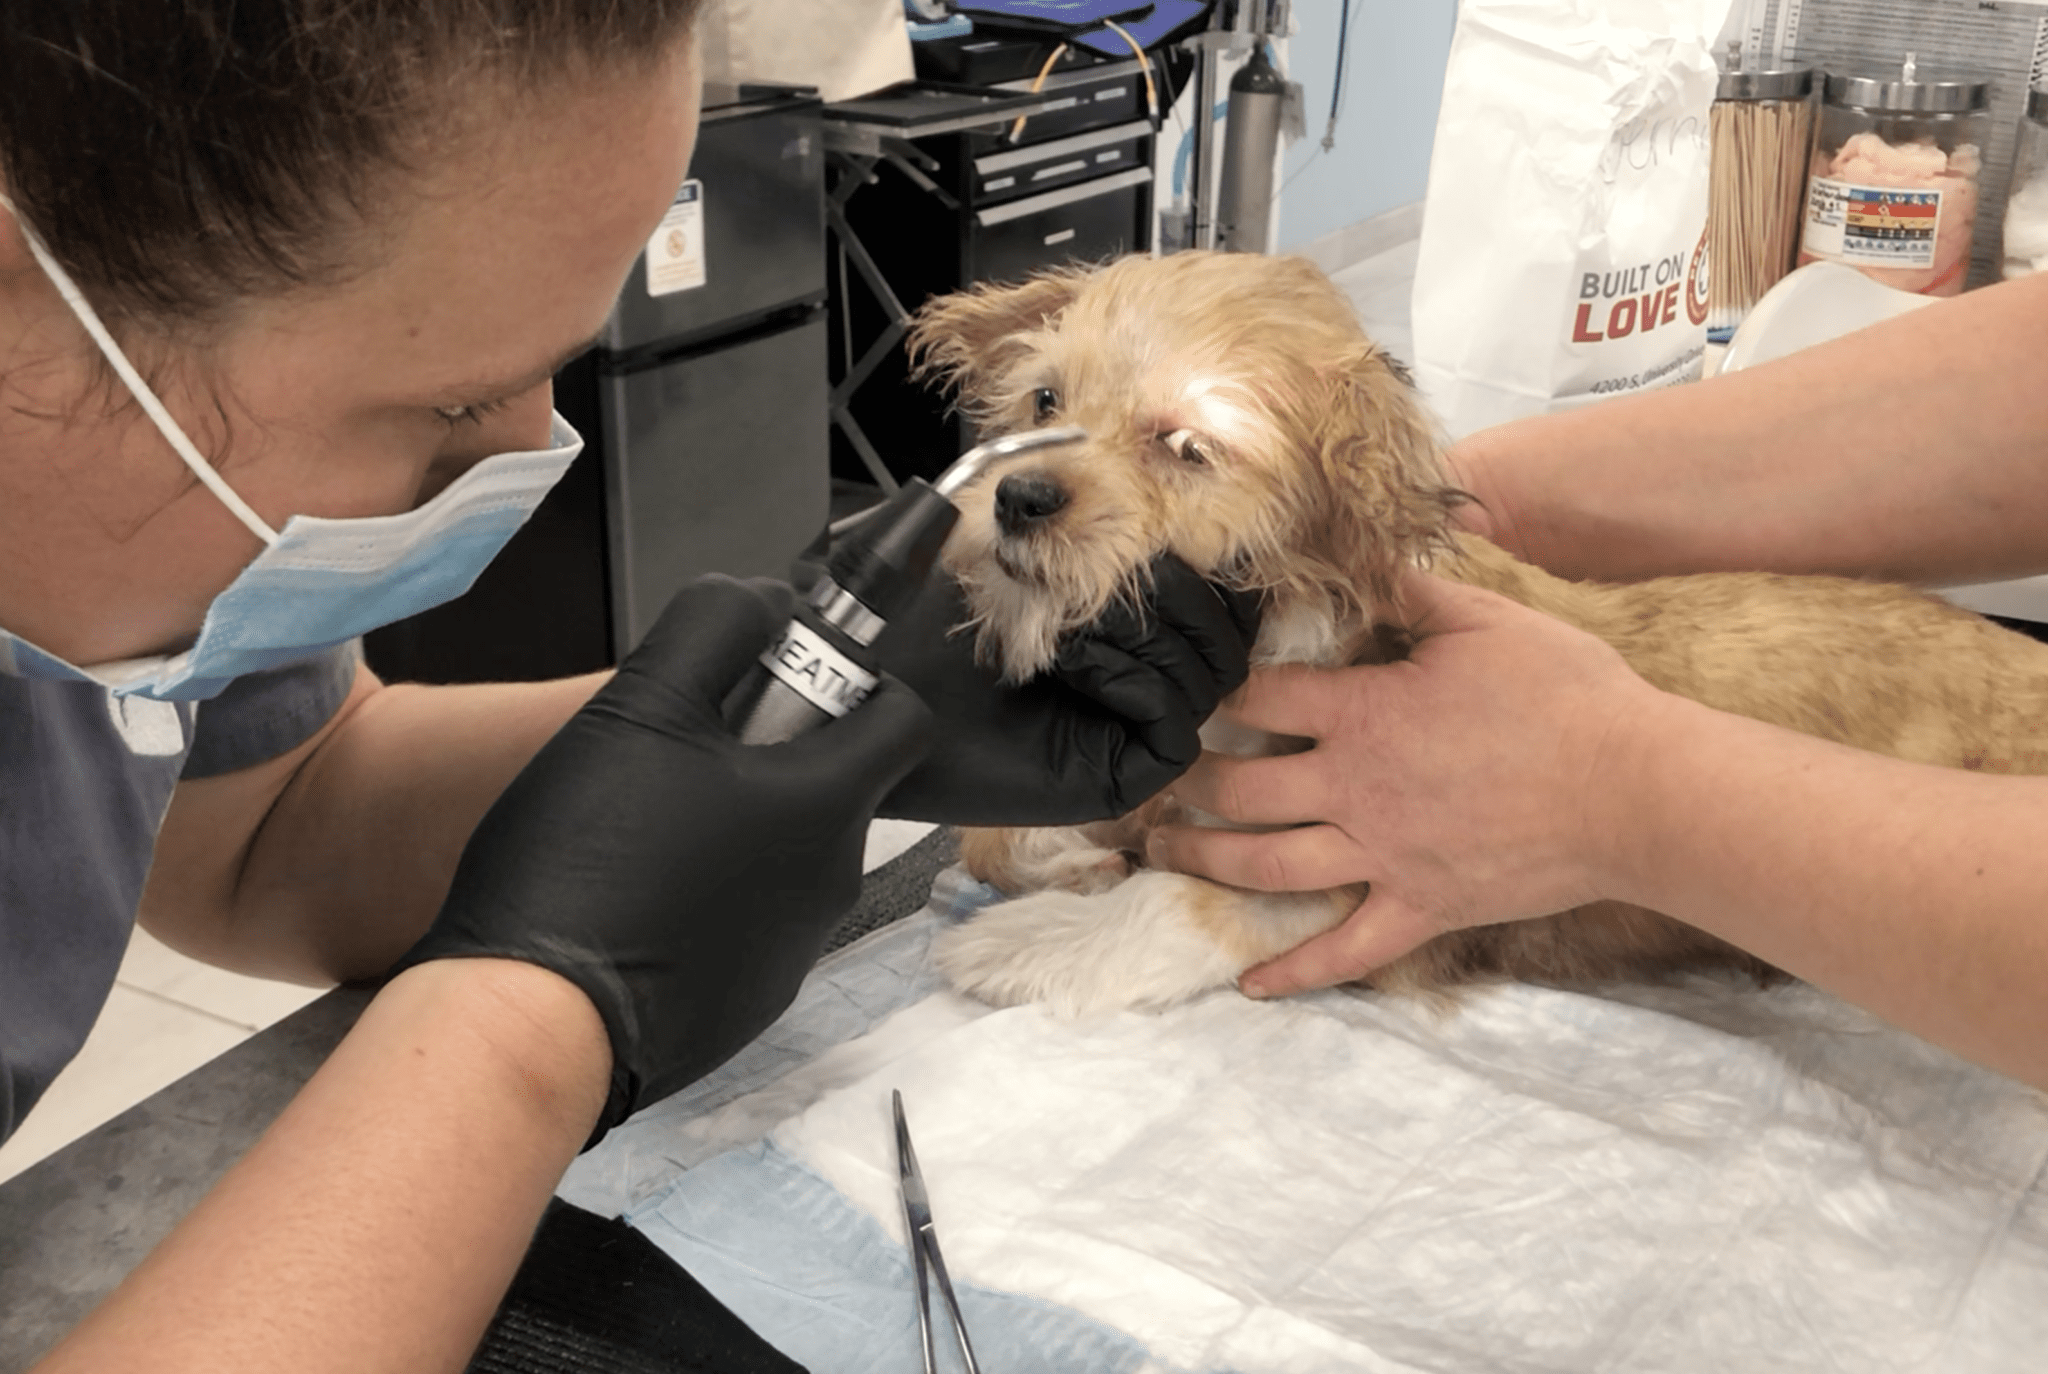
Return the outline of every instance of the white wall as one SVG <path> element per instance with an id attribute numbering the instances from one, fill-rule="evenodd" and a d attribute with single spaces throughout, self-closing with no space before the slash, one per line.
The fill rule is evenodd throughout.
<path id="1" fill-rule="evenodd" d="M 1353 0 L 1345 102 L 1331 153 L 1319 148 L 1327 120 L 1336 58 L 1340 0 L 1295 0 L 1296 32 L 1288 47 L 1289 78 L 1304 85 L 1308 135 L 1287 150 L 1279 248 L 1292 249 L 1371 216 L 1423 198 L 1444 70 L 1456 13 L 1456 0 Z"/>

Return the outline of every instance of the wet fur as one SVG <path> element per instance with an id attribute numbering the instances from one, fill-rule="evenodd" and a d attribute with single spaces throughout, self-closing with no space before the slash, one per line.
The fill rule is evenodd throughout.
<path id="1" fill-rule="evenodd" d="M 2048 647 L 1909 588 L 1821 577 L 1710 573 L 1623 586 L 1564 582 L 1453 526 L 1461 495 L 1441 475 L 1438 434 L 1402 370 L 1362 334 L 1347 300 L 1305 260 L 1191 253 L 1050 274 L 1015 287 L 985 287 L 928 304 L 912 332 L 923 372 L 950 382 L 985 434 L 1070 422 L 1089 431 L 1085 444 L 1001 463 L 962 496 L 963 520 L 946 550 L 947 566 L 965 587 L 980 651 L 1016 680 L 1045 668 L 1060 637 L 1136 591 L 1150 558 L 1168 548 L 1215 581 L 1263 592 L 1266 608 L 1254 662 L 1359 663 L 1399 656 L 1409 628 L 1390 592 L 1404 564 L 1488 588 L 1601 636 L 1652 684 L 1718 708 L 1906 760 L 2001 773 L 2048 773 Z M 1018 896 L 943 937 L 938 958 L 956 985 L 997 1003 L 1044 1001 L 1067 1013 L 1173 1003 L 1207 989 L 1343 920 L 1364 892 L 1264 895 L 1140 867 L 1144 833 L 1175 808 L 1168 796 L 1119 821 L 1075 829 L 964 831 L 962 858 L 974 875 Z M 1495 977 L 1578 985 L 1717 968 L 1770 976 L 1768 966 L 1693 928 L 1643 909 L 1603 902 L 1546 919 L 1451 932 L 1374 975 L 1374 986 L 1428 992 Z M 1028 469 L 1060 483 L 1070 501 L 1056 516 L 1022 532 L 1004 533 L 993 510 L 1002 477 Z M 1215 738 L 1209 747 L 1271 753 L 1289 741 Z M 1188 463 L 1164 437 L 1192 431 L 1207 462 Z"/>

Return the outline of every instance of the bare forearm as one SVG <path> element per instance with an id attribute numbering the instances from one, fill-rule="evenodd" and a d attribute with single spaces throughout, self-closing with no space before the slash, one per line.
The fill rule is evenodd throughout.
<path id="1" fill-rule="evenodd" d="M 2048 831 L 2048 779 L 1991 776 L 1901 762 L 1798 735 L 1667 697 L 1618 752 L 1621 762 L 1606 824 L 1617 856 L 1606 892 L 1688 921 L 1968 1058 L 2048 1088 L 2048 872 L 2039 837 Z"/>
<path id="2" fill-rule="evenodd" d="M 2048 569 L 2048 389 L 2036 377 L 2037 360 L 2048 355 L 2048 280 L 2034 279 L 1969 294 L 1755 370 L 1481 432 L 1453 448 L 1455 475 L 1485 501 L 1495 537 L 1531 560 L 1567 576 L 1626 581 L 1670 573 L 1741 568 L 1883 576 L 1919 582 L 1953 582 Z"/>
<path id="3" fill-rule="evenodd" d="M 336 724 L 294 754 L 246 772 L 180 786 L 162 830 L 141 916 L 152 932 L 193 956 L 247 973 L 316 983 L 378 975 L 413 943 L 439 907 L 466 839 L 505 786 L 603 681 L 602 674 L 547 683 L 443 687 L 381 686 L 365 670 Z"/>
<path id="4" fill-rule="evenodd" d="M 584 995 L 551 972 L 496 960 L 456 960 L 410 970 L 383 991 L 342 1046 L 256 1147 L 133 1276 L 39 1368 L 46 1374 L 70 1370 L 349 1371 L 353 1374 L 462 1368 L 500 1298 L 559 1175 L 586 1137 L 603 1102 L 610 1060 L 602 1023 Z"/>
<path id="5" fill-rule="evenodd" d="M 420 935 L 442 902 L 462 849 L 480 818 L 527 762 L 604 681 L 603 674 L 545 683 L 434 687 L 384 686 L 302 768 L 269 815 L 245 866 L 236 899 L 241 911 L 257 915 L 280 950 L 307 950 L 338 977 L 378 975 Z"/>

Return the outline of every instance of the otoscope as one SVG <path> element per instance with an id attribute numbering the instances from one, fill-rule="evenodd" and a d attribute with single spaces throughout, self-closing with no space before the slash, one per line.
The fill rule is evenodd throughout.
<path id="1" fill-rule="evenodd" d="M 869 645 L 918 595 L 959 515 L 950 498 L 999 458 L 1080 442 L 1086 433 L 1076 426 L 1006 435 L 973 448 L 949 466 L 934 484 L 914 478 L 857 523 L 830 551 L 825 572 L 785 628 L 723 704 L 726 721 L 739 724 L 742 743 L 773 744 L 788 740 L 858 707 L 880 682 Z"/>

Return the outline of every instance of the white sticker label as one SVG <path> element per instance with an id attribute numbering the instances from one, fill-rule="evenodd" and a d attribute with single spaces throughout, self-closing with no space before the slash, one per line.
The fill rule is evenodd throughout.
<path id="1" fill-rule="evenodd" d="M 834 648 L 829 642 L 801 622 L 791 621 L 782 637 L 761 655 L 760 661 L 779 680 L 832 717 L 842 717 L 865 701 L 879 683 L 879 678 Z"/>
<path id="2" fill-rule="evenodd" d="M 647 294 L 658 297 L 704 286 L 708 280 L 704 246 L 703 187 L 698 179 L 685 180 L 671 207 L 648 242 L 645 253 Z"/>
<path id="3" fill-rule="evenodd" d="M 1866 187 L 1842 180 L 1816 176 L 1809 181 L 1803 248 L 1812 255 L 1856 265 L 1896 268 L 1929 268 L 1935 264 L 1943 191 L 1936 189 Z"/>

